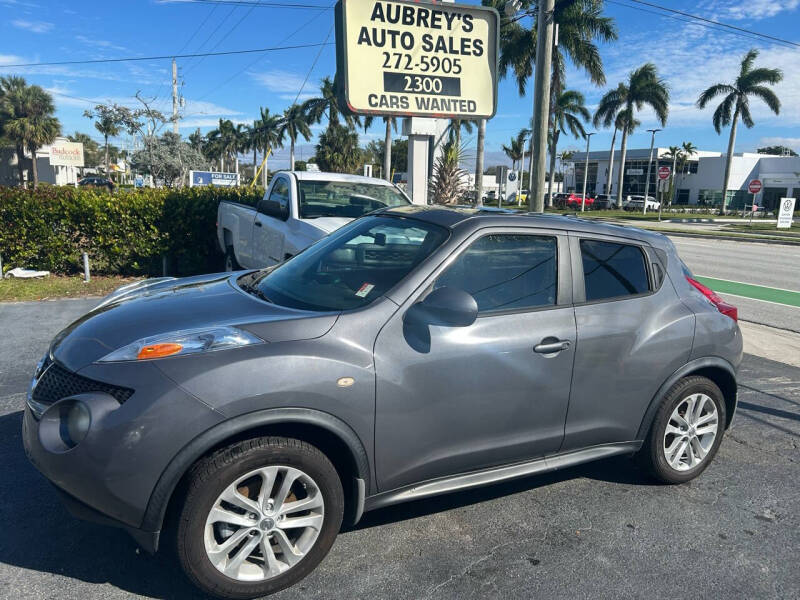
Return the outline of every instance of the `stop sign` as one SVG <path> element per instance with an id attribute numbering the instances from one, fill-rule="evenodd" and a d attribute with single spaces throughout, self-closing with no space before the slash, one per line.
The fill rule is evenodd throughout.
<path id="1" fill-rule="evenodd" d="M 671 173 L 671 169 L 667 166 L 663 166 L 658 169 L 658 178 L 662 180 L 665 180 L 669 178 Z"/>
<path id="2" fill-rule="evenodd" d="M 754 179 L 749 182 L 748 188 L 750 193 L 754 194 L 758 194 L 762 189 L 762 182 L 758 179 Z"/>

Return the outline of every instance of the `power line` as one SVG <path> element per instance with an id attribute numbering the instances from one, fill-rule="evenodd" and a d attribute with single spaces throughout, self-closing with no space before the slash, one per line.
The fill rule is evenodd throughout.
<path id="1" fill-rule="evenodd" d="M 9 68 L 53 66 L 131 62 L 135 62 L 159 60 L 170 60 L 173 58 L 194 58 L 210 56 L 222 56 L 239 55 L 261 53 L 323 46 L 328 45 L 333 45 L 333 43 L 328 42 L 324 43 L 313 43 L 296 45 L 278 46 L 254 49 L 214 52 L 186 54 L 165 55 L 142 57 L 131 57 L 87 60 L 8 64 L 2 65 L 2 68 Z"/>
<path id="2" fill-rule="evenodd" d="M 208 4 L 223 5 L 246 6 L 251 6 L 261 8 L 277 8 L 300 9 L 315 9 L 324 10 L 329 7 L 323 5 L 294 3 L 274 2 L 255 2 L 243 0 L 179 0 L 178 3 L 191 4 Z"/>
<path id="3" fill-rule="evenodd" d="M 800 43 L 740 27 L 671 8 L 663 6 L 643 0 L 626 0 L 622 2 L 618 0 L 607 0 L 611 3 L 664 16 L 671 16 L 667 14 L 658 13 L 627 4 L 625 2 L 646 6 L 677 16 L 671 17 L 685 22 L 689 19 L 700 25 L 710 28 L 722 29 L 742 35 L 764 39 L 774 42 L 794 47 L 800 47 Z"/>

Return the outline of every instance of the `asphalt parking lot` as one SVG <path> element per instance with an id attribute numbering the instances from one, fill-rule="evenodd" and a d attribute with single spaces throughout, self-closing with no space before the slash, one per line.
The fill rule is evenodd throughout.
<path id="1" fill-rule="evenodd" d="M 726 436 L 717 459 L 700 478 L 684 486 L 659 486 L 646 479 L 628 459 L 611 459 L 552 474 L 395 507 L 367 514 L 356 530 L 344 532 L 323 564 L 302 583 L 274 598 L 483 598 L 791 598 L 800 597 L 800 571 L 797 554 L 800 543 L 800 368 L 747 354 L 741 374 L 740 408 L 735 426 Z M 0 460 L 3 475 L 0 479 L 0 598 L 190 598 L 196 595 L 169 557 L 142 554 L 124 532 L 74 520 L 59 503 L 54 491 L 25 459 L 20 437 L 22 407 L 30 373 L 51 337 L 63 326 L 93 305 L 97 300 L 65 300 L 56 302 L 0 304 Z"/>

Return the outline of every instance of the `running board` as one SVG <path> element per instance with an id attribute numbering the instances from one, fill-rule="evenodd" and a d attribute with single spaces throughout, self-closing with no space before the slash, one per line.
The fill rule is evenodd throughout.
<path id="1" fill-rule="evenodd" d="M 415 500 L 436 495 L 455 492 L 537 474 L 548 472 L 600 459 L 623 454 L 630 454 L 639 450 L 642 444 L 640 440 L 595 446 L 567 453 L 548 456 L 525 462 L 471 472 L 450 477 L 440 478 L 382 493 L 366 498 L 364 510 L 368 511 L 403 502 Z"/>

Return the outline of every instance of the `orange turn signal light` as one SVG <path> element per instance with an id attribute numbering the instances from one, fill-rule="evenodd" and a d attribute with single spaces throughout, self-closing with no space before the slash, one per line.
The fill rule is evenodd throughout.
<path id="1" fill-rule="evenodd" d="M 182 344 L 172 343 L 161 343 L 148 345 L 141 348 L 137 355 L 137 360 L 142 360 L 166 357 L 180 352 L 183 348 Z"/>

